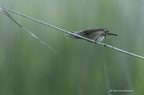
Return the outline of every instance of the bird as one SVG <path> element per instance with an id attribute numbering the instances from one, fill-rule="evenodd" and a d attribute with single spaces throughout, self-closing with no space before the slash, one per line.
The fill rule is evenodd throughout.
<path id="1" fill-rule="evenodd" d="M 112 35 L 117 36 L 119 35 L 113 33 L 109 33 L 109 30 L 108 30 L 104 28 L 97 28 L 93 29 L 90 29 L 77 32 L 71 32 L 73 33 L 84 37 L 92 40 L 94 40 L 96 41 L 94 42 L 101 41 L 108 35 Z M 80 37 L 70 34 L 66 34 L 69 36 L 74 39 L 82 39 Z"/>

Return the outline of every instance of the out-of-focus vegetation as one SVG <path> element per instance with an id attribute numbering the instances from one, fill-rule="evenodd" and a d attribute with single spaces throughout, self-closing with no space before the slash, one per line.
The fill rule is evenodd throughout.
<path id="1" fill-rule="evenodd" d="M 7 17 L 0 12 L 0 95 L 113 95 L 122 93 L 122 95 L 142 95 L 144 92 L 144 78 L 143 74 L 144 70 L 144 60 L 133 57 L 116 51 L 105 47 L 82 40 L 75 40 L 65 36 L 63 32 L 45 26 L 17 15 L 9 12 L 13 17 L 17 21 L 23 26 L 30 31 L 39 37 L 52 47 L 57 51 L 56 53 L 42 44 L 37 40 L 21 29 Z M 11 9 L 35 18 L 64 29 L 70 31 L 77 31 L 94 28 L 107 28 L 111 33 L 115 33 L 119 35 L 119 37 L 107 36 L 107 43 L 113 46 L 144 56 L 144 1 L 142 0 L 1 0 L 0 4 Z M 134 90 L 131 92 L 124 93 L 120 92 L 110 92 L 110 90 Z"/>

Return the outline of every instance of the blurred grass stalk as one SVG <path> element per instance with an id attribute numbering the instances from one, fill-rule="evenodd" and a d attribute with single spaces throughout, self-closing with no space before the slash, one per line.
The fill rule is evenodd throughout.
<path id="1" fill-rule="evenodd" d="M 38 40 L 43 44 L 47 46 L 49 48 L 55 52 L 57 51 L 55 50 L 50 46 L 43 41 L 38 37 L 36 35 L 29 31 L 25 28 L 22 26 L 16 21 L 4 10 L 3 10 L 2 6 L 0 10 L 0 11 L 8 17 L 14 22 L 22 29 L 25 31 Z"/>

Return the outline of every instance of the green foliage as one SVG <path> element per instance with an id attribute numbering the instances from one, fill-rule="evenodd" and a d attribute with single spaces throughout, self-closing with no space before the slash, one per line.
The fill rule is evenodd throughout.
<path id="1" fill-rule="evenodd" d="M 143 60 L 121 53 L 105 47 L 82 40 L 75 40 L 70 38 L 66 39 L 66 38 L 62 32 L 29 20 L 9 12 L 13 17 L 17 21 L 23 26 L 43 40 L 57 51 L 56 53 L 42 44 L 23 30 L 22 30 L 8 18 L 0 12 L 0 20 L 1 18 L 0 27 L 0 94 L 3 95 L 102 95 L 106 94 L 111 95 L 115 95 L 116 92 L 110 92 L 110 90 L 133 90 L 133 92 L 123 93 L 121 94 L 126 95 L 142 95 L 143 91 L 144 82 L 143 71 L 142 67 L 144 66 Z M 144 55 L 143 35 L 144 31 L 143 27 L 144 23 L 143 15 L 143 4 L 142 0 L 82 0 L 18 0 L 7 0 L 3 1 L 0 1 L 1 5 L 7 7 L 11 9 L 56 26 L 69 31 L 77 31 L 94 28 L 106 28 L 112 33 L 118 34 L 118 37 L 108 36 L 106 44 L 107 43 L 111 45 L 137 54 Z"/>

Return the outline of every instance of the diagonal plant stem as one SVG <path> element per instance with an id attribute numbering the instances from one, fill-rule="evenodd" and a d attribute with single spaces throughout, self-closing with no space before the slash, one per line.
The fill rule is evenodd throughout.
<path id="1" fill-rule="evenodd" d="M 43 41 L 38 37 L 31 32 L 27 30 L 27 29 L 22 26 L 11 17 L 6 11 L 1 8 L 0 11 L 8 17 L 13 21 L 22 29 L 25 31 L 38 40 L 43 44 L 45 45 L 52 50 L 56 52 L 56 50 L 55 50 L 50 46 Z"/>
<path id="2" fill-rule="evenodd" d="M 68 31 L 57 27 L 52 25 L 39 20 L 33 18 L 25 15 L 12 10 L 8 8 L 4 7 L 0 5 L 0 7 L 4 10 L 6 10 L 14 13 L 29 19 L 37 22 L 50 27 L 58 30 L 64 32 L 68 34 L 70 34 L 74 36 L 76 36 L 82 39 L 86 40 L 90 42 L 99 44 L 104 46 L 115 50 L 129 55 L 142 59 L 144 59 L 144 57 L 130 52 L 117 48 L 107 44 L 99 42 L 94 41 L 96 40 L 89 39 L 74 33 Z"/>

